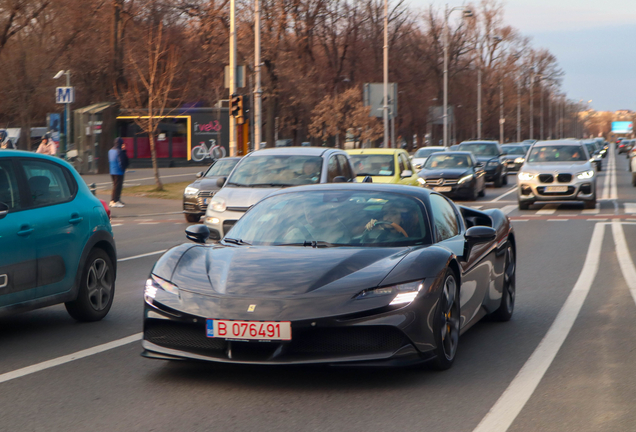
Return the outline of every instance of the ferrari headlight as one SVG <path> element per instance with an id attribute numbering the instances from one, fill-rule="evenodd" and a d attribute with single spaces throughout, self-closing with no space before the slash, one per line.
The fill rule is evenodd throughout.
<path id="1" fill-rule="evenodd" d="M 426 180 L 424 178 L 420 177 L 419 176 L 417 180 L 421 185 L 425 185 L 426 184 Z"/>
<path id="2" fill-rule="evenodd" d="M 472 179 L 473 178 L 473 174 L 470 174 L 463 177 L 462 177 L 458 180 L 458 184 L 461 184 Z"/>
<path id="3" fill-rule="evenodd" d="M 492 167 L 497 167 L 499 165 L 499 161 L 495 160 L 491 160 L 493 161 L 488 162 L 487 166 Z"/>
<path id="4" fill-rule="evenodd" d="M 198 194 L 199 190 L 198 188 L 190 186 L 188 186 L 187 188 L 186 186 L 184 193 L 185 197 L 190 198 L 194 198 Z"/>
<path id="5" fill-rule="evenodd" d="M 518 175 L 518 179 L 522 181 L 526 181 L 533 180 L 536 176 L 536 174 L 528 173 L 524 172 L 520 172 Z"/>
<path id="6" fill-rule="evenodd" d="M 216 198 L 213 198 L 209 205 L 212 210 L 216 212 L 224 212 L 226 209 L 226 202 L 223 198 L 219 197 L 214 197 Z"/>
<path id="7" fill-rule="evenodd" d="M 390 303 L 391 306 L 396 305 L 402 305 L 411 303 L 417 296 L 419 292 L 423 287 L 423 282 L 421 281 L 412 282 L 386 287 L 377 288 L 364 290 L 357 295 L 354 299 L 359 299 L 372 298 L 384 296 L 394 296 L 393 300 Z"/>
<path id="8" fill-rule="evenodd" d="M 156 295 L 158 290 L 162 290 L 173 294 L 179 296 L 179 290 L 177 286 L 163 279 L 151 274 L 150 278 L 146 282 L 144 294 L 146 300 L 150 299 L 154 299 Z"/>
<path id="9" fill-rule="evenodd" d="M 523 157 L 519 157 L 514 160 L 514 163 L 521 164 L 525 162 L 525 159 Z"/>
<path id="10" fill-rule="evenodd" d="M 593 177 L 594 175 L 594 170 L 588 170 L 590 171 L 586 171 L 577 173 L 577 178 L 580 179 L 589 179 Z"/>

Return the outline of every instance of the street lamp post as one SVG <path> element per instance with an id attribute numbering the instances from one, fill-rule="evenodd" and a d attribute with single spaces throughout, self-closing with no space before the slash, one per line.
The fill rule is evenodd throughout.
<path id="1" fill-rule="evenodd" d="M 254 150 L 259 150 L 262 139 L 262 134 L 261 130 L 262 126 L 262 110 L 261 69 L 261 53 L 260 38 L 261 34 L 260 11 L 260 0 L 255 0 L 255 76 L 254 99 L 254 144 L 253 146 Z"/>
<path id="2" fill-rule="evenodd" d="M 64 153 L 68 148 L 70 137 L 70 102 L 65 104 L 65 148 L 61 149 Z M 60 70 L 54 77 L 54 79 L 59 79 L 62 75 L 66 75 L 66 87 L 71 87 L 70 80 L 70 70 Z"/>
<path id="3" fill-rule="evenodd" d="M 540 103 L 540 139 L 543 140 L 544 138 L 544 87 L 542 83 L 543 79 L 543 75 L 538 75 L 538 80 L 540 87 L 540 98 L 541 96 Z"/>
<path id="4" fill-rule="evenodd" d="M 503 77 L 501 77 L 500 80 L 500 116 L 499 120 L 500 128 L 500 144 L 504 144 L 504 126 L 505 122 L 504 111 L 504 100 L 503 81 Z"/>
<path id="5" fill-rule="evenodd" d="M 383 144 L 385 148 L 390 148 L 389 139 L 389 116 L 388 93 L 388 65 L 389 61 L 388 56 L 388 0 L 384 0 L 384 39 L 383 56 L 384 54 L 383 63 L 383 113 L 384 135 L 384 142 Z"/>
<path id="6" fill-rule="evenodd" d="M 482 114 L 481 110 L 482 100 L 482 72 L 481 65 L 478 69 L 478 95 L 477 100 L 478 98 L 477 117 L 477 139 L 481 139 L 482 131 Z"/>
<path id="7" fill-rule="evenodd" d="M 445 147 L 449 147 L 448 134 L 448 63 L 449 61 L 448 57 L 449 53 L 448 50 L 449 40 L 448 22 L 450 15 L 453 11 L 460 10 L 462 11 L 465 18 L 473 16 L 473 11 L 463 6 L 456 7 L 449 9 L 447 4 L 445 8 L 444 24 L 442 32 L 443 32 L 443 60 L 444 64 L 443 75 L 443 144 Z"/>
<path id="8" fill-rule="evenodd" d="M 517 142 L 521 142 L 521 73 L 519 73 L 517 87 Z"/>
<path id="9" fill-rule="evenodd" d="M 531 67 L 530 94 L 530 113 L 529 122 L 530 120 L 529 129 L 529 139 L 532 140 L 533 138 L 533 114 L 534 116 L 533 109 L 533 89 L 535 77 L 534 71 L 534 67 Z"/>
<path id="10" fill-rule="evenodd" d="M 229 90 L 230 98 L 231 100 L 236 90 L 236 63 L 237 51 L 236 40 L 235 17 L 236 8 L 235 5 L 235 0 L 230 0 L 230 13 L 229 64 Z M 230 111 L 229 150 L 230 156 L 233 157 L 237 156 L 237 141 L 236 120 Z"/>

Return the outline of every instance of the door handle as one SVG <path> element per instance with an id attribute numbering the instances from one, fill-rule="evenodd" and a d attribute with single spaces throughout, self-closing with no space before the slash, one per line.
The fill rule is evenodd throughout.
<path id="1" fill-rule="evenodd" d="M 83 221 L 83 217 L 79 216 L 79 214 L 75 213 L 74 212 L 71 216 L 71 219 L 69 219 L 69 223 L 74 225 L 77 224 L 78 224 Z"/>
<path id="2" fill-rule="evenodd" d="M 31 234 L 34 230 L 30 225 L 26 224 L 25 224 L 21 226 L 20 229 L 17 234 L 20 236 L 27 236 Z"/>

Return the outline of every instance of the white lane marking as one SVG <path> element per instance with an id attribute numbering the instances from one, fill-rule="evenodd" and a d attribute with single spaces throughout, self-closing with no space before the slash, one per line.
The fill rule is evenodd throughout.
<path id="1" fill-rule="evenodd" d="M 593 209 L 586 209 L 582 211 L 582 214 L 599 214 L 600 212 L 600 203 L 597 203 L 595 208 Z"/>
<path id="2" fill-rule="evenodd" d="M 142 222 L 138 223 L 138 225 L 155 225 L 160 223 L 158 222 Z"/>
<path id="3" fill-rule="evenodd" d="M 518 207 L 519 206 L 513 205 L 506 205 L 508 206 L 504 206 L 501 210 L 503 213 L 507 215 L 512 211 Z"/>
<path id="4" fill-rule="evenodd" d="M 118 259 L 117 261 L 120 262 L 132 260 L 136 259 L 155 255 L 163 253 L 167 251 L 167 249 L 163 249 L 165 250 L 161 250 L 143 254 L 138 255 L 125 258 Z"/>
<path id="5" fill-rule="evenodd" d="M 569 221 L 569 219 L 549 219 L 546 221 Z"/>
<path id="6" fill-rule="evenodd" d="M 622 273 L 627 284 L 633 299 L 636 303 L 636 267 L 635 267 L 630 254 L 625 237 L 624 231 L 621 224 L 615 221 L 611 223 L 617 257 Z"/>
<path id="7" fill-rule="evenodd" d="M 628 214 L 632 214 L 636 213 L 636 203 L 624 203 L 625 210 L 623 211 Z"/>
<path id="8" fill-rule="evenodd" d="M 476 205 L 478 206 L 469 206 L 472 208 L 478 210 L 483 208 L 485 206 L 481 205 Z"/>
<path id="9" fill-rule="evenodd" d="M 560 204 L 547 204 L 541 209 L 536 212 L 537 215 L 545 215 L 554 214 L 559 205 Z"/>
<path id="10" fill-rule="evenodd" d="M 609 219 L 605 218 L 597 218 L 593 219 L 585 219 L 588 221 L 595 221 L 597 222 L 606 221 Z"/>
<path id="11" fill-rule="evenodd" d="M 142 333 L 139 333 L 120 339 L 90 348 L 33 365 L 5 373 L 0 375 L 0 383 L 2 383 L 28 375 L 61 365 L 67 363 L 97 354 L 126 345 L 138 341 L 142 339 Z"/>
<path id="12" fill-rule="evenodd" d="M 528 219 L 513 219 L 513 222 L 527 222 L 530 220 Z"/>
<path id="13" fill-rule="evenodd" d="M 548 331 L 535 350 L 510 384 L 473 432 L 506 432 L 532 395 L 560 349 L 571 329 L 579 313 L 598 271 L 601 250 L 605 229 L 605 224 L 595 224 L 585 261 L 578 279 L 571 292 Z"/>
<path id="14" fill-rule="evenodd" d="M 124 225 L 120 223 L 118 224 L 111 224 L 111 227 L 123 226 L 121 225 Z"/>
<path id="15" fill-rule="evenodd" d="M 489 202 L 496 202 L 500 200 L 504 197 L 512 193 L 517 190 L 517 186 L 515 186 L 503 194 L 492 200 Z"/>
<path id="16" fill-rule="evenodd" d="M 612 160 L 613 159 L 611 151 L 609 156 L 610 158 L 608 162 L 606 172 L 604 176 L 603 186 L 603 190 L 601 200 L 609 200 L 610 182 L 610 175 Z"/>
<path id="17" fill-rule="evenodd" d="M 616 167 L 616 163 L 614 155 L 612 151 L 612 159 L 611 174 L 610 176 L 611 180 L 610 185 L 611 183 L 611 188 L 610 199 L 614 200 L 618 199 L 617 192 L 617 186 Z"/>
<path id="18" fill-rule="evenodd" d="M 179 177 L 186 176 L 195 176 L 197 172 L 193 172 L 193 173 L 180 174 L 174 175 L 160 175 L 160 179 L 169 178 Z M 136 181 L 153 180 L 156 178 L 154 177 L 149 177 L 145 178 L 140 178 L 130 179 L 130 181 Z M 112 185 L 112 182 L 105 182 L 101 183 L 96 183 L 96 186 L 105 185 Z"/>

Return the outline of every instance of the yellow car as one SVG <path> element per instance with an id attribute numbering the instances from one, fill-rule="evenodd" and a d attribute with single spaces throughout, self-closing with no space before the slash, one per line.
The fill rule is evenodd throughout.
<path id="1" fill-rule="evenodd" d="M 363 149 L 347 150 L 352 165 L 359 181 L 367 176 L 371 176 L 374 183 L 387 183 L 419 186 L 417 173 L 412 168 L 408 153 L 402 149 L 370 148 L 372 149 Z"/>

